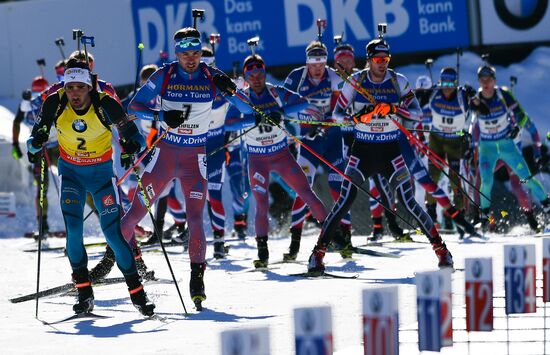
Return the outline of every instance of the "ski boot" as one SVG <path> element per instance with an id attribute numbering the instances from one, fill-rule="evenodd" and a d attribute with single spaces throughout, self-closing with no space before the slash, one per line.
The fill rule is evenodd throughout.
<path id="1" fill-rule="evenodd" d="M 384 231 L 382 223 L 382 217 L 373 217 L 373 229 L 372 236 L 367 238 L 367 240 L 371 242 L 375 242 L 383 238 Z"/>
<path id="2" fill-rule="evenodd" d="M 126 281 L 130 295 L 130 298 L 134 306 L 143 316 L 150 317 L 154 315 L 155 304 L 149 300 L 144 290 L 144 288 L 140 280 L 139 275 L 134 274 L 129 276 L 125 276 Z"/>
<path id="3" fill-rule="evenodd" d="M 402 229 L 399 225 L 396 220 L 396 216 L 388 214 L 387 218 L 387 222 L 388 228 L 390 232 L 394 238 L 396 242 L 411 242 L 414 240 L 410 237 L 409 233 Z"/>
<path id="4" fill-rule="evenodd" d="M 344 225 L 340 225 L 341 230 L 342 234 L 343 245 L 340 251 L 340 254 L 342 258 L 347 259 L 351 258 L 353 254 L 354 248 L 351 241 L 351 233 L 350 226 Z"/>
<path id="5" fill-rule="evenodd" d="M 456 225 L 460 240 L 463 239 L 466 233 L 474 237 L 483 237 L 476 231 L 475 227 L 466 220 L 462 211 L 457 210 L 453 205 L 446 210 L 446 212 L 453 220 Z"/>
<path id="6" fill-rule="evenodd" d="M 255 268 L 259 269 L 268 267 L 269 252 L 268 247 L 268 236 L 257 236 L 256 238 L 258 253 L 258 260 L 253 260 L 254 266 Z"/>
<path id="7" fill-rule="evenodd" d="M 491 210 L 487 208 L 482 210 L 482 214 L 480 218 L 481 223 L 481 227 L 483 234 L 487 233 L 488 231 L 492 232 L 496 230 L 496 225 L 495 220 L 493 214 L 489 211 Z"/>
<path id="8" fill-rule="evenodd" d="M 308 263 L 308 273 L 318 275 L 323 274 L 325 270 L 325 266 L 323 260 L 326 253 L 327 249 L 320 241 L 314 248 L 309 258 Z"/>
<path id="9" fill-rule="evenodd" d="M 49 226 L 46 215 L 45 214 L 42 218 L 42 240 L 48 239 L 47 238 L 49 233 Z M 38 241 L 40 238 L 40 220 L 38 220 L 38 231 L 35 232 L 33 236 L 35 241 Z"/>
<path id="10" fill-rule="evenodd" d="M 283 261 L 295 261 L 297 257 L 300 247 L 301 237 L 302 231 L 300 228 L 292 227 L 291 229 L 290 227 L 291 238 L 291 242 L 289 248 L 289 252 L 283 254 Z"/>
<path id="11" fill-rule="evenodd" d="M 206 263 L 191 263 L 191 276 L 189 285 L 190 289 L 190 294 L 193 302 L 197 311 L 202 311 L 202 303 L 206 298 L 204 283 L 204 272 L 206 267 Z"/>
<path id="12" fill-rule="evenodd" d="M 539 223 L 535 215 L 534 214 L 533 210 L 527 210 L 529 211 L 524 211 L 525 216 L 527 217 L 528 223 L 531 229 L 534 233 L 539 233 L 543 232 L 543 229 Z"/>
<path id="13" fill-rule="evenodd" d="M 234 230 L 237 236 L 240 240 L 244 240 L 246 238 L 247 234 L 247 215 L 245 214 L 241 214 L 239 215 L 235 215 L 234 228 Z"/>
<path id="14" fill-rule="evenodd" d="M 137 224 L 134 228 L 134 234 L 136 238 L 140 240 L 153 235 L 153 233 L 144 229 L 142 226 L 138 225 Z"/>
<path id="15" fill-rule="evenodd" d="M 176 224 L 177 234 L 176 236 L 173 236 L 170 240 L 178 244 L 182 244 L 184 252 L 187 252 L 189 247 L 189 230 L 186 222 Z"/>
<path id="16" fill-rule="evenodd" d="M 110 246 L 107 245 L 105 252 L 101 260 L 90 270 L 89 274 L 90 282 L 95 283 L 105 278 L 110 272 L 115 262 L 115 256 L 113 251 Z"/>
<path id="17" fill-rule="evenodd" d="M 214 248 L 214 258 L 217 259 L 224 259 L 225 257 L 224 236 L 224 231 L 222 230 L 216 230 L 218 231 L 214 231 L 214 240 L 213 244 Z"/>
<path id="18" fill-rule="evenodd" d="M 78 295 L 77 302 L 73 307 L 73 311 L 77 314 L 88 313 L 92 311 L 94 307 L 94 296 L 87 268 L 86 268 L 73 272 L 72 277 L 76 287 Z"/>
<path id="19" fill-rule="evenodd" d="M 139 276 L 144 280 L 154 280 L 155 278 L 154 274 L 154 270 L 152 270 L 148 271 L 147 267 L 144 262 L 141 251 L 139 247 L 134 247 L 133 252 L 137 269 Z"/>
<path id="20" fill-rule="evenodd" d="M 453 268 L 454 264 L 452 257 L 452 255 L 439 235 L 431 241 L 432 247 L 435 253 L 439 260 L 438 265 L 439 268 L 447 268 L 445 267 Z"/>

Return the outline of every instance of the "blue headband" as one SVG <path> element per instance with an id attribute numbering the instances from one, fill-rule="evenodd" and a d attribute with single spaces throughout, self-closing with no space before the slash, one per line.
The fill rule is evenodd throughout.
<path id="1" fill-rule="evenodd" d="M 199 38 L 193 37 L 186 37 L 176 41 L 175 46 L 175 53 L 179 53 L 187 51 L 200 51 L 202 47 L 201 45 L 201 41 Z"/>

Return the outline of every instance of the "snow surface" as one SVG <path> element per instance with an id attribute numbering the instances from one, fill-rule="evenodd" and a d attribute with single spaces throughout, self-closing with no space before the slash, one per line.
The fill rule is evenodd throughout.
<path id="1" fill-rule="evenodd" d="M 88 354 L 107 353 L 220 354 L 220 332 L 225 330 L 269 326 L 271 354 L 290 354 L 294 352 L 292 308 L 303 306 L 332 305 L 335 354 L 362 354 L 361 315 L 361 289 L 383 285 L 399 285 L 399 294 L 401 354 L 417 354 L 416 307 L 414 272 L 436 269 L 437 261 L 429 245 L 420 243 L 396 244 L 371 248 L 397 254 L 400 258 L 357 256 L 352 260 L 342 260 L 338 254 L 328 254 L 326 258 L 328 270 L 359 273 L 359 280 L 322 279 L 308 280 L 284 276 L 290 273 L 305 271 L 305 263 L 319 231 L 313 228 L 303 239 L 298 264 L 275 265 L 270 272 L 247 272 L 256 256 L 255 242 L 251 237 L 244 243 L 232 241 L 229 257 L 222 261 L 210 260 L 205 276 L 207 299 L 204 304 L 206 311 L 199 313 L 193 311 L 188 293 L 189 259 L 178 247 L 169 247 L 169 256 L 188 310 L 193 314 L 185 319 L 173 284 L 146 284 L 146 291 L 157 306 L 157 312 L 170 320 L 168 324 L 143 319 L 132 306 L 124 284 L 96 287 L 96 313 L 112 317 L 99 320 L 82 320 L 49 327 L 34 319 L 35 301 L 13 304 L 7 299 L 35 291 L 37 254 L 21 251 L 35 247 L 35 242 L 20 237 L 23 233 L 34 227 L 34 207 L 18 203 L 17 218 L 0 217 L 0 247 L 3 251 L 0 266 L 0 354 Z M 504 68 L 497 67 L 498 82 L 508 84 L 509 75 L 518 76 L 517 97 L 538 126 L 542 136 L 550 127 L 545 114 L 550 111 L 550 102 L 543 97 L 550 74 L 550 47 L 539 47 L 524 62 Z M 492 256 L 495 295 L 495 329 L 506 328 L 503 308 L 503 245 L 507 243 L 534 243 L 537 247 L 537 278 L 541 278 L 541 240 L 527 236 L 527 227 L 519 227 L 506 236 L 492 235 L 488 242 L 473 240 L 468 243 L 459 243 L 457 235 L 445 236 L 458 268 L 464 268 L 464 257 Z M 453 293 L 455 340 L 462 342 L 443 350 L 443 354 L 469 354 L 506 354 L 506 332 L 502 330 L 486 333 L 471 334 L 468 348 L 464 326 L 464 272 L 456 271 L 453 275 Z M 535 314 L 510 317 L 510 327 L 524 329 L 510 331 L 510 354 L 543 354 L 544 331 L 531 328 L 543 328 L 543 308 Z M 43 252 L 40 289 L 56 286 L 70 281 L 70 266 L 62 252 Z M 57 296 L 40 300 L 38 318 L 49 321 L 58 320 L 72 313 L 73 296 Z M 476 54 L 465 53 L 461 60 L 461 82 L 476 83 L 475 71 L 481 60 Z M 164 256 L 157 252 L 144 252 L 144 259 L 160 278 L 170 279 Z M 290 241 L 282 234 L 270 238 L 271 262 L 280 260 Z M 50 188 L 50 225 L 54 229 L 63 227 L 55 190 Z M 11 116 L 7 110 L 0 110 L 0 134 L 6 146 L 11 140 Z M 85 224 L 86 243 L 103 240 L 93 215 Z M 408 76 L 411 83 L 427 72 L 422 64 L 397 69 Z M 455 64 L 456 57 L 449 54 L 434 61 L 434 78 L 441 67 Z M 102 247 L 89 250 L 90 267 L 101 257 Z M 24 191 L 32 197 L 33 191 L 30 173 Z M 365 236 L 354 236 L 354 246 L 366 243 Z M 49 246 L 63 245 L 64 240 L 50 239 Z M 0 186 L 4 186 L 7 174 L 0 175 Z M 417 241 L 425 241 L 424 236 L 414 236 Z M 207 256 L 211 258 L 213 251 L 209 245 Z M 120 276 L 118 269 L 109 276 Z"/>
<path id="2" fill-rule="evenodd" d="M 21 251 L 35 246 L 35 242 L 21 238 L 2 238 L 0 244 L 3 254 L 0 269 L 0 282 L 5 286 L 0 289 L 0 342 L 3 354 L 69 354 L 121 353 L 138 354 L 156 353 L 177 354 L 220 354 L 220 332 L 225 330 L 269 326 L 271 354 L 290 354 L 294 352 L 293 335 L 293 307 L 331 305 L 335 354 L 362 354 L 361 315 L 361 289 L 383 285 L 399 285 L 399 294 L 401 354 L 417 354 L 415 272 L 436 268 L 436 259 L 429 245 L 423 243 L 391 244 L 373 249 L 394 253 L 401 258 L 357 256 L 352 260 L 345 261 L 337 254 L 326 254 L 328 270 L 360 274 L 357 280 L 303 279 L 284 275 L 305 270 L 304 264 L 278 264 L 269 272 L 248 272 L 256 255 L 255 243 L 251 237 L 245 243 L 232 242 L 228 260 L 218 261 L 210 260 L 205 276 L 207 299 L 204 303 L 206 310 L 198 314 L 192 309 L 187 290 L 189 275 L 189 258 L 177 247 L 169 247 L 169 255 L 188 309 L 192 314 L 187 318 L 182 315 L 182 307 L 173 284 L 146 284 L 148 295 L 157 304 L 157 313 L 168 318 L 169 324 L 143 319 L 131 305 L 125 286 L 121 284 L 95 287 L 96 313 L 112 317 L 99 320 L 83 320 L 47 326 L 34 319 L 35 300 L 12 305 L 7 299 L 35 291 L 37 254 Z M 503 243 L 536 243 L 539 262 L 542 240 L 531 237 L 494 236 L 487 242 L 458 243 L 456 235 L 446 237 L 458 268 L 464 268 L 464 257 L 493 257 L 495 298 L 495 329 L 506 329 L 503 306 Z M 543 331 L 531 329 L 543 327 L 543 309 L 535 315 L 510 317 L 510 328 L 527 328 L 531 330 L 512 330 L 510 334 L 512 354 L 542 354 Z M 61 252 L 44 252 L 42 258 L 41 289 L 69 282 L 70 272 L 68 262 Z M 474 333 L 470 335 L 470 354 L 506 354 L 506 331 L 498 330 L 491 333 Z M 72 296 L 57 296 L 39 300 L 39 320 L 55 321 L 71 314 Z M 456 271 L 453 275 L 453 328 L 464 329 L 464 272 Z M 158 252 L 144 252 L 144 259 L 160 278 L 170 278 L 163 255 Z M 275 237 L 270 240 L 271 261 L 280 260 L 288 245 L 288 238 Z M 467 354 L 466 333 L 455 329 L 455 341 L 461 341 L 450 348 L 444 348 L 443 354 Z M 316 239 L 317 229 L 304 237 L 299 260 L 305 262 Z M 102 247 L 88 251 L 91 265 L 101 256 Z M 365 244 L 365 237 L 354 237 L 354 245 Z M 63 240 L 49 240 L 51 246 L 63 244 Z M 511 233 L 525 233 L 524 228 L 519 227 Z M 211 258 L 213 251 L 210 246 L 206 254 Z M 540 261 L 536 275 L 541 278 Z M 118 269 L 109 276 L 120 276 Z M 424 236 L 414 236 L 419 241 L 424 241 Z M 540 343 L 526 343 L 536 339 Z M 91 241 L 101 238 L 87 238 Z"/>

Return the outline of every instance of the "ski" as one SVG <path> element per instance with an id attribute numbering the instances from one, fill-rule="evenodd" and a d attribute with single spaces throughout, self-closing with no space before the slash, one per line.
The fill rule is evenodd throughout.
<path id="1" fill-rule="evenodd" d="M 67 322 L 72 320 L 81 319 L 101 319 L 110 318 L 112 317 L 97 314 L 90 312 L 84 312 L 82 313 L 78 313 L 62 319 L 53 322 L 41 321 L 44 325 L 52 325 Z"/>
<path id="2" fill-rule="evenodd" d="M 66 232 L 64 231 L 50 231 L 46 233 L 45 232 L 45 237 L 48 238 L 66 238 Z M 28 232 L 24 234 L 24 236 L 25 238 L 29 238 L 38 239 L 39 232 Z"/>
<path id="3" fill-rule="evenodd" d="M 44 290 L 38 292 L 38 298 L 64 294 L 75 290 L 73 282 Z M 93 284 L 94 287 L 99 286 L 110 285 L 125 282 L 124 277 L 114 277 L 101 280 Z M 12 303 L 19 303 L 35 299 L 37 294 L 37 293 L 33 293 L 10 299 L 8 300 Z M 172 283 L 172 281 L 167 279 L 153 279 L 149 280 L 144 280 L 143 282 L 144 284 L 167 283 Z"/>
<path id="4" fill-rule="evenodd" d="M 39 298 L 44 297 L 56 295 L 68 292 L 74 289 L 74 283 L 73 282 L 62 285 L 37 292 Z M 94 286 L 115 284 L 118 283 L 125 282 L 124 277 L 116 277 L 114 278 L 108 278 L 100 281 L 94 284 Z M 10 299 L 10 302 L 14 303 L 18 303 L 27 301 L 32 300 L 36 298 L 37 293 L 31 293 L 26 295 Z"/>
<path id="5" fill-rule="evenodd" d="M 339 273 L 333 272 L 329 272 L 323 271 L 325 272 L 310 272 L 298 273 L 290 274 L 287 276 L 296 277 L 317 278 L 326 278 L 347 279 L 357 279 L 359 275 L 357 274 Z"/>
<path id="6" fill-rule="evenodd" d="M 101 247 L 105 247 L 107 246 L 107 242 L 96 242 L 94 243 L 87 243 L 83 246 L 87 249 L 90 248 Z M 61 246 L 57 247 L 43 247 L 42 250 L 43 252 L 58 251 L 64 251 L 66 247 L 64 246 Z M 36 252 L 39 250 L 34 248 L 32 249 L 28 249 L 22 250 L 25 252 Z"/>
<path id="7" fill-rule="evenodd" d="M 379 257 L 381 257 L 400 258 L 400 256 L 398 255 L 386 252 L 377 251 L 370 249 L 359 247 L 352 247 L 351 251 L 356 254 L 367 255 Z M 332 251 L 328 251 L 331 252 L 339 253 L 342 251 L 338 250 L 334 250 Z"/>

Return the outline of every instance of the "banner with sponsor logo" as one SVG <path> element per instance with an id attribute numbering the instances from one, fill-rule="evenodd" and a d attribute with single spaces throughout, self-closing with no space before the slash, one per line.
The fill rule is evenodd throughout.
<path id="1" fill-rule="evenodd" d="M 479 1 L 480 15 L 481 20 L 482 44 L 488 45 L 493 44 L 521 43 L 539 41 L 546 41 L 550 40 L 550 13 L 548 0 L 494 0 L 492 1 Z"/>
<path id="2" fill-rule="evenodd" d="M 166 0 L 160 1 L 132 0 L 132 12 L 136 41 L 144 43 L 143 63 L 159 62 L 159 51 L 167 52 L 169 58 L 174 59 L 173 34 L 180 28 L 193 25 L 192 8 L 205 9 L 204 20 L 198 20 L 198 28 L 204 35 L 204 43 L 211 33 L 220 33 L 220 41 L 217 50 L 217 66 L 228 71 L 235 60 L 241 62 L 250 52 L 246 40 L 255 36 L 261 36 L 257 52 L 264 57 L 269 65 L 281 65 L 305 62 L 305 46 L 317 37 L 316 19 L 326 19 L 326 29 L 322 38 L 331 53 L 334 46 L 333 36 L 344 34 L 344 40 L 356 47 L 356 56 L 365 56 L 365 43 L 378 36 L 377 23 L 388 23 L 387 39 L 393 53 L 400 53 L 469 46 L 469 32 L 466 2 L 426 0 L 407 1 L 403 0 L 276 0 L 272 1 L 250 0 L 214 0 L 188 1 Z"/>

